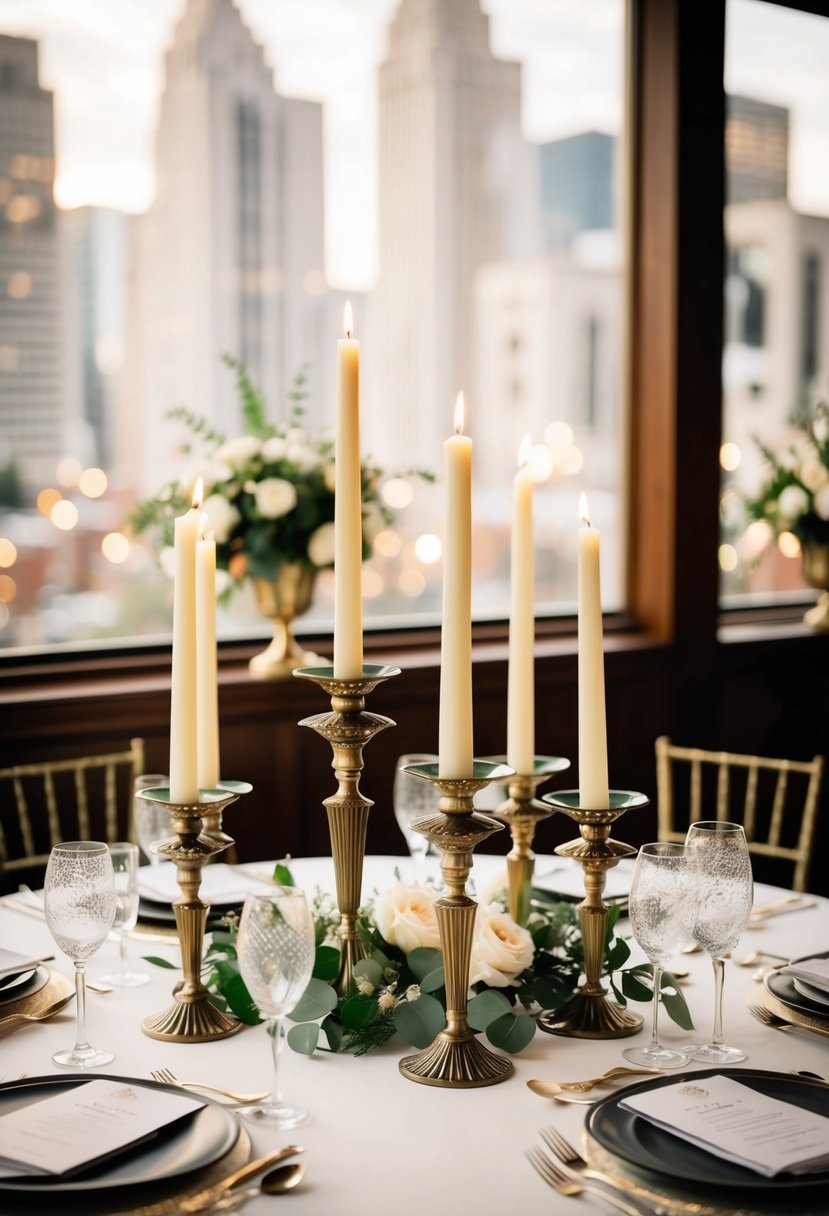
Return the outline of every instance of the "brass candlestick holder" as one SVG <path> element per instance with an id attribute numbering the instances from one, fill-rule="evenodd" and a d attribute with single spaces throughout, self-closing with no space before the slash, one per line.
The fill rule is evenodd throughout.
<path id="1" fill-rule="evenodd" d="M 545 795 L 542 801 L 573 819 L 579 826 L 580 837 L 556 848 L 556 854 L 577 859 L 583 866 L 586 897 L 577 907 L 584 946 L 584 980 L 575 996 L 561 1009 L 540 1014 L 537 1021 L 540 1028 L 549 1033 L 588 1039 L 620 1038 L 636 1033 L 643 1024 L 643 1017 L 611 1001 L 601 982 L 608 908 L 602 897 L 607 873 L 621 858 L 637 852 L 632 846 L 610 839 L 610 825 L 629 809 L 641 809 L 650 803 L 644 794 L 628 791 L 610 790 L 608 808 L 596 810 L 581 807 L 578 789 Z"/>
<path id="2" fill-rule="evenodd" d="M 332 666 L 299 668 L 294 671 L 295 676 L 312 680 L 330 694 L 332 711 L 302 719 L 298 725 L 311 727 L 331 744 L 333 751 L 332 766 L 339 782 L 336 794 L 324 800 L 328 816 L 338 906 L 341 918 L 339 933 L 341 941 L 340 962 L 335 987 L 340 996 L 348 995 L 355 991 L 352 973 L 355 964 L 366 955 L 356 931 L 356 919 L 361 897 L 362 873 L 368 815 L 373 802 L 359 792 L 359 780 L 363 765 L 363 747 L 376 734 L 395 723 L 389 718 L 364 711 L 365 697 L 379 684 L 399 674 L 400 668 L 382 665 L 364 665 L 362 678 L 336 679 Z"/>
<path id="3" fill-rule="evenodd" d="M 208 991 L 200 978 L 204 936 L 209 906 L 199 895 L 202 868 L 207 861 L 234 843 L 223 831 L 220 823 L 223 811 L 242 794 L 253 788 L 245 782 L 227 782 L 218 788 L 200 791 L 198 802 L 189 804 L 173 803 L 168 787 L 149 788 L 140 792 L 142 798 L 164 804 L 169 811 L 176 836 L 153 845 L 153 851 L 175 862 L 181 894 L 173 903 L 182 957 L 182 979 L 175 989 L 173 1003 L 162 1012 L 148 1016 L 142 1023 L 142 1032 L 155 1039 L 180 1042 L 204 1042 L 229 1036 L 241 1028 L 242 1023 L 236 1018 L 220 1011 L 210 1002 Z M 205 831 L 203 816 L 214 822 L 212 832 Z"/>
<path id="4" fill-rule="evenodd" d="M 513 774 L 506 765 L 474 760 L 472 777 L 455 779 L 440 777 L 438 763 L 407 765 L 405 771 L 432 782 L 439 793 L 438 814 L 417 820 L 411 825 L 438 848 L 446 891 L 435 903 L 445 974 L 447 1024 L 428 1048 L 399 1062 L 401 1074 L 418 1083 L 451 1088 L 483 1087 L 505 1080 L 513 1073 L 513 1064 L 505 1057 L 492 1053 L 478 1040 L 466 1021 L 471 952 L 477 904 L 466 892 L 466 883 L 473 861 L 475 845 L 503 827 L 500 823 L 473 810 L 473 795 L 493 781 Z"/>
<path id="5" fill-rule="evenodd" d="M 506 857 L 508 878 L 510 916 L 519 924 L 525 924 L 530 910 L 531 889 L 535 860 L 532 844 L 537 823 L 554 813 L 553 808 L 535 799 L 537 788 L 555 774 L 569 768 L 571 762 L 562 756 L 534 756 L 534 765 L 532 774 L 514 774 L 507 782 L 508 797 L 496 810 L 486 812 L 509 828 L 513 846 Z M 488 757 L 494 762 L 504 762 L 505 757 Z"/>

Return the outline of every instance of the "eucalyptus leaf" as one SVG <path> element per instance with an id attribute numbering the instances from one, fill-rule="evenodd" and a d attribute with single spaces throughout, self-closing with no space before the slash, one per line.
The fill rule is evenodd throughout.
<path id="1" fill-rule="evenodd" d="M 533 985 L 533 997 L 544 1010 L 561 1008 L 573 994 L 573 985 L 562 977 L 552 975 L 548 976 L 538 976 Z"/>
<path id="2" fill-rule="evenodd" d="M 694 1025 L 685 998 L 673 976 L 666 972 L 662 975 L 661 992 L 661 1002 L 671 1020 L 685 1030 L 694 1030 Z M 674 989 L 673 993 L 664 991 L 666 987 Z"/>
<path id="3" fill-rule="evenodd" d="M 487 989 L 474 997 L 469 1001 L 467 1011 L 467 1019 L 470 1026 L 473 1030 L 481 1031 L 486 1029 L 491 1023 L 507 1014 L 512 1013 L 512 1009 L 506 997 L 501 993 L 492 989 Z"/>
<path id="4" fill-rule="evenodd" d="M 321 980 L 312 978 L 309 982 L 304 993 L 295 1007 L 288 1015 L 291 1020 L 297 1022 L 314 1021 L 331 1012 L 337 1005 L 337 994 L 331 986 Z"/>
<path id="5" fill-rule="evenodd" d="M 533 1038 L 536 1030 L 536 1020 L 526 1013 L 516 1013 L 512 1010 L 490 1023 L 486 1028 L 486 1037 L 492 1045 L 502 1050 L 512 1053 L 521 1052 Z"/>
<path id="6" fill-rule="evenodd" d="M 605 967 L 607 971 L 615 971 L 620 969 L 630 956 L 631 952 L 627 942 L 620 938 L 615 940 L 606 954 Z"/>
<path id="7" fill-rule="evenodd" d="M 222 983 L 221 993 L 232 1011 L 242 1022 L 248 1025 L 257 1025 L 261 1020 L 258 1009 L 252 998 L 241 976 L 237 972 Z"/>
<path id="8" fill-rule="evenodd" d="M 275 864 L 273 877 L 276 883 L 282 886 L 294 887 L 295 883 L 292 874 L 286 863 L 279 862 Z"/>
<path id="9" fill-rule="evenodd" d="M 446 1024 L 445 1010 L 438 1000 L 427 994 L 421 994 L 416 1001 L 402 1001 L 397 1004 L 393 1013 L 394 1026 L 405 1042 L 418 1049 L 422 1049 L 430 1045 Z"/>
<path id="10" fill-rule="evenodd" d="M 634 1001 L 651 1001 L 653 994 L 651 989 L 641 982 L 632 971 L 626 971 L 621 973 L 621 988 L 625 996 Z"/>
<path id="11" fill-rule="evenodd" d="M 420 983 L 421 991 L 425 993 L 436 993 L 445 986 L 445 977 L 443 964 L 423 977 Z"/>
<path id="12" fill-rule="evenodd" d="M 142 956 L 144 961 L 156 966 L 168 969 L 172 969 L 179 970 L 180 968 L 175 964 L 163 958 L 156 956 Z"/>
<path id="13" fill-rule="evenodd" d="M 304 1022 L 293 1026 L 289 1029 L 286 1037 L 289 1046 L 298 1053 L 309 1055 L 313 1054 L 319 1042 L 320 1028 L 319 1024 L 315 1022 Z"/>
<path id="14" fill-rule="evenodd" d="M 419 947 L 409 953 L 406 960 L 409 968 L 419 981 L 443 964 L 441 950 L 425 947 Z"/>
<path id="15" fill-rule="evenodd" d="M 370 996 L 356 994 L 345 1000 L 340 1008 L 340 1016 L 342 1027 L 346 1030 L 358 1029 L 366 1026 L 375 1020 L 378 1014 L 378 1007 L 376 1001 Z"/>
<path id="16" fill-rule="evenodd" d="M 339 968 L 340 952 L 334 947 L 321 945 L 316 948 L 314 965 L 312 973 L 312 977 L 326 982 L 335 979 Z"/>
<path id="17" fill-rule="evenodd" d="M 375 989 L 382 985 L 383 979 L 383 969 L 379 962 L 373 959 L 367 958 L 358 961 L 352 968 L 352 975 L 354 979 L 363 978 L 367 980 Z"/>
<path id="18" fill-rule="evenodd" d="M 339 1051 L 343 1038 L 343 1032 L 341 1024 L 336 1015 L 332 1014 L 324 1018 L 321 1024 L 321 1028 L 326 1037 L 330 1051 L 335 1052 Z"/>

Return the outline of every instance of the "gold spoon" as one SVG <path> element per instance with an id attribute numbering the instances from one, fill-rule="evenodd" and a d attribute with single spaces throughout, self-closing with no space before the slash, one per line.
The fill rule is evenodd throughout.
<path id="1" fill-rule="evenodd" d="M 210 1211 L 217 1212 L 232 1210 L 260 1194 L 277 1195 L 282 1194 L 298 1185 L 307 1169 L 305 1163 L 297 1162 L 279 1166 L 265 1174 L 258 1184 L 237 1192 L 232 1192 L 215 1204 Z"/>
<path id="2" fill-rule="evenodd" d="M 564 1092 L 585 1092 L 595 1087 L 610 1084 L 617 1079 L 630 1076 L 653 1076 L 656 1070 L 620 1067 L 609 1070 L 600 1076 L 580 1081 L 558 1083 L 532 1079 L 527 1082 L 528 1087 L 538 1094 L 547 1097 Z"/>

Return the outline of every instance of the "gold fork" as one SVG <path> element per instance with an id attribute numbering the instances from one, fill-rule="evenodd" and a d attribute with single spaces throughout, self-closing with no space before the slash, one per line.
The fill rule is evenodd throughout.
<path id="1" fill-rule="evenodd" d="M 151 1078 L 157 1082 L 188 1089 L 202 1090 L 220 1095 L 241 1104 L 248 1104 L 263 1100 L 269 1096 L 269 1091 L 258 1093 L 239 1093 L 208 1084 L 180 1080 L 168 1069 L 151 1070 Z"/>
<path id="2" fill-rule="evenodd" d="M 809 1025 L 803 1025 L 791 1021 L 759 1005 L 750 1004 L 748 1008 L 750 1013 L 763 1024 L 771 1028 L 782 1030 L 792 1029 L 799 1030 L 825 1037 L 829 1037 L 829 1029 L 823 1029 Z"/>
<path id="3" fill-rule="evenodd" d="M 61 1010 L 75 997 L 75 993 L 71 992 L 48 1006 L 34 1013 L 19 1013 L 3 1016 L 0 1020 L 0 1027 L 9 1026 L 16 1023 L 27 1022 L 35 1022 L 47 1019 Z"/>
<path id="4" fill-rule="evenodd" d="M 590 1167 L 586 1159 L 554 1127 L 547 1127 L 540 1130 L 541 1137 L 555 1155 L 562 1171 L 568 1176 L 580 1181 L 584 1178 L 591 1179 L 618 1190 L 621 1184 L 608 1175 Z M 635 1201 L 642 1209 L 656 1216 L 663 1216 L 667 1210 L 660 1205 L 652 1203 L 638 1194 Z"/>
<path id="5" fill-rule="evenodd" d="M 584 1192 L 598 1196 L 625 1216 L 643 1216 L 643 1209 L 627 1202 L 589 1182 L 577 1182 L 565 1175 L 546 1155 L 541 1149 L 533 1146 L 526 1153 L 527 1158 L 545 1182 L 560 1194 L 570 1197 L 578 1196 Z"/>
<path id="6" fill-rule="evenodd" d="M 577 1092 L 583 1092 L 618 1078 L 629 1076 L 653 1076 L 653 1070 L 640 1069 L 621 1066 L 609 1069 L 601 1075 L 588 1079 L 576 1081 L 556 1083 L 559 1089 Z"/>

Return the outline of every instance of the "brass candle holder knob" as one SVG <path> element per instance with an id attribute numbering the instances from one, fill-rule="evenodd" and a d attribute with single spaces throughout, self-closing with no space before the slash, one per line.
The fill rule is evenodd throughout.
<path id="1" fill-rule="evenodd" d="M 513 847 L 506 856 L 508 879 L 510 916 L 519 924 L 525 924 L 530 910 L 531 887 L 535 861 L 532 845 L 537 824 L 554 813 L 555 809 L 535 799 L 537 788 L 553 775 L 570 767 L 570 761 L 563 756 L 534 756 L 534 768 L 531 774 L 514 774 L 507 782 L 508 797 L 496 810 L 486 812 L 509 828 Z M 504 762 L 506 757 L 487 757 L 494 762 Z"/>
<path id="2" fill-rule="evenodd" d="M 242 794 L 253 788 L 245 782 L 228 782 L 219 788 L 200 791 L 198 803 L 184 804 L 171 802 L 168 787 L 157 787 L 139 791 L 142 798 L 165 805 L 169 811 L 175 836 L 153 846 L 155 852 L 175 863 L 177 881 L 182 893 L 173 903 L 182 958 L 182 979 L 174 991 L 174 1002 L 167 1008 L 142 1020 L 142 1032 L 155 1039 L 180 1042 L 204 1042 L 227 1037 L 240 1029 L 242 1024 L 238 1019 L 219 1010 L 210 1002 L 208 991 L 201 979 L 203 944 L 209 906 L 200 896 L 201 872 L 206 863 L 235 842 L 222 831 L 221 820 L 223 811 Z M 212 832 L 206 831 L 203 817 L 213 822 Z"/>
<path id="3" fill-rule="evenodd" d="M 514 1071 L 510 1060 L 490 1051 L 476 1037 L 466 1021 L 471 953 L 477 904 L 466 892 L 466 883 L 472 864 L 475 845 L 503 827 L 500 823 L 473 810 L 473 796 L 492 781 L 508 777 L 513 773 L 506 765 L 474 760 L 472 777 L 456 779 L 440 778 L 437 763 L 406 766 L 405 771 L 432 782 L 439 793 L 438 813 L 415 821 L 412 826 L 438 848 L 446 891 L 435 903 L 445 974 L 447 1024 L 429 1047 L 400 1061 L 399 1068 L 404 1077 L 419 1083 L 443 1087 L 466 1088 L 491 1085 L 507 1079 Z"/>
<path id="4" fill-rule="evenodd" d="M 616 865 L 621 858 L 637 852 L 633 847 L 610 838 L 610 827 L 625 811 L 645 808 L 650 802 L 645 795 L 631 791 L 611 790 L 609 794 L 609 808 L 597 809 L 582 808 L 578 789 L 544 795 L 542 801 L 573 819 L 579 826 L 580 837 L 556 848 L 557 855 L 575 858 L 581 863 L 584 871 L 585 899 L 577 906 L 584 947 L 584 980 L 576 994 L 559 1010 L 542 1012 L 536 1020 L 540 1028 L 549 1033 L 588 1039 L 618 1038 L 635 1034 L 643 1024 L 643 1017 L 608 999 L 608 992 L 601 983 L 608 908 L 602 897 L 608 869 Z"/>
<path id="5" fill-rule="evenodd" d="M 395 725 L 392 719 L 365 711 L 365 697 L 379 684 L 399 674 L 400 668 L 382 665 L 364 665 L 362 678 L 342 679 L 335 677 L 331 666 L 296 669 L 293 675 L 317 682 L 331 697 L 331 711 L 303 719 L 299 724 L 313 729 L 330 743 L 333 751 L 332 767 L 338 780 L 338 792 L 323 801 L 327 810 L 338 906 L 341 918 L 339 933 L 341 941 L 340 965 L 334 986 L 340 996 L 354 993 L 353 966 L 366 955 L 356 931 L 357 914 L 361 898 L 362 874 L 368 815 L 373 802 L 359 792 L 359 780 L 363 765 L 363 749 L 366 743 L 383 729 Z"/>

